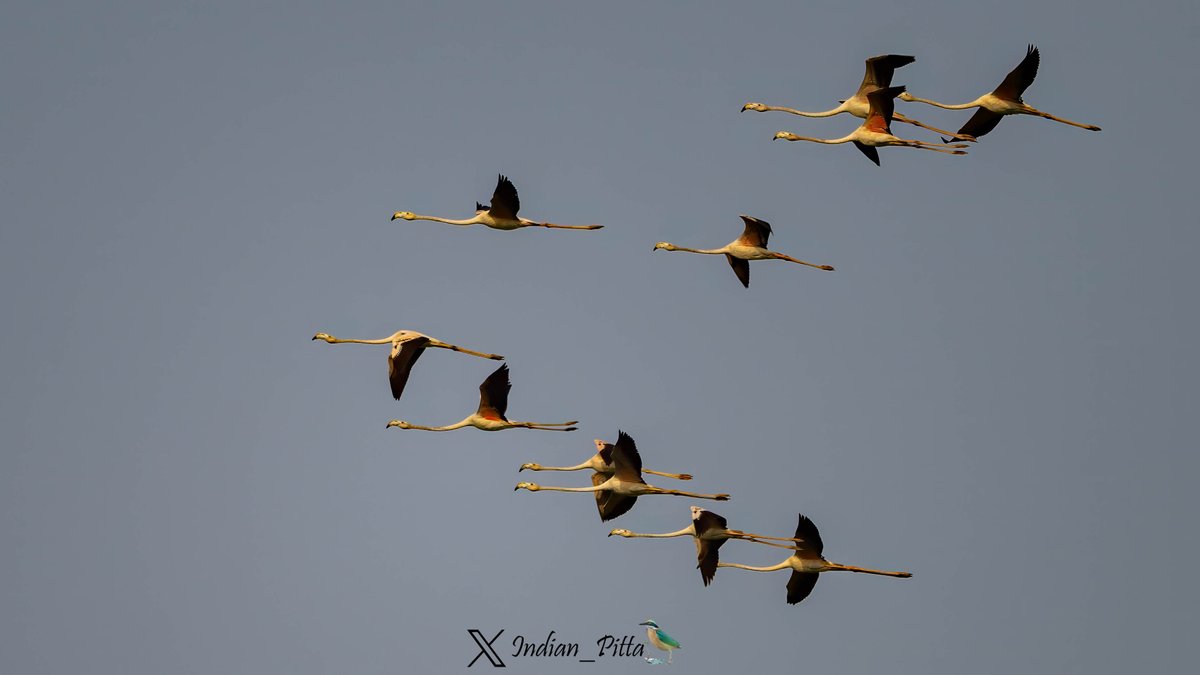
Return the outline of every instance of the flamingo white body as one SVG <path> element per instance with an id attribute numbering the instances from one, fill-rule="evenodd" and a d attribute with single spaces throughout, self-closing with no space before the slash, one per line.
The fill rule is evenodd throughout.
<path id="1" fill-rule="evenodd" d="M 428 431 L 450 431 L 470 426 L 485 431 L 500 431 L 509 429 L 520 428 L 554 431 L 574 431 L 577 421 L 558 423 L 543 423 L 512 421 L 505 416 L 508 403 L 508 396 L 511 386 L 507 364 L 503 364 L 480 385 L 480 402 L 476 412 L 454 424 L 438 427 L 416 425 L 402 420 L 392 420 L 387 423 L 387 428 L 413 429 Z"/>
<path id="2" fill-rule="evenodd" d="M 520 201 L 516 188 L 507 177 L 500 175 L 489 208 L 476 202 L 476 215 L 471 218 L 461 220 L 449 219 L 433 216 L 418 215 L 408 211 L 399 211 L 394 213 L 391 220 L 425 220 L 460 226 L 481 224 L 493 229 L 508 231 L 529 227 L 539 227 L 555 229 L 590 230 L 602 229 L 602 225 L 565 225 L 529 220 L 518 216 Z"/>
<path id="3" fill-rule="evenodd" d="M 724 247 L 720 252 L 730 254 L 737 258 L 745 260 L 760 260 L 779 259 L 780 254 L 761 247 L 751 246 L 741 244 L 735 241 Z M 817 268 L 823 269 L 823 266 Z"/>
<path id="4" fill-rule="evenodd" d="M 848 113 L 857 118 L 866 119 L 870 112 L 870 103 L 866 95 L 873 90 L 890 87 L 894 70 L 916 61 L 914 56 L 889 54 L 872 57 L 866 60 L 864 77 L 857 91 L 838 106 L 830 110 L 819 112 L 806 112 L 786 107 L 765 105 L 761 103 L 753 102 L 744 104 L 742 111 L 750 110 L 759 112 L 778 111 L 806 117 L 817 118 L 829 117 L 844 113 Z M 953 136 L 949 131 L 934 127 L 896 113 L 892 118 L 898 121 L 915 125 L 938 133 Z"/>
<path id="5" fill-rule="evenodd" d="M 633 439 L 622 430 L 612 448 L 612 460 L 614 464 L 614 473 L 610 476 L 600 473 L 593 473 L 593 486 L 576 488 L 544 486 L 529 482 L 520 482 L 515 486 L 514 491 L 523 489 L 531 491 L 588 492 L 597 493 L 597 502 L 602 520 L 609 520 L 627 512 L 640 495 L 673 495 L 724 501 L 730 499 L 728 494 L 702 494 L 656 487 L 645 483 L 641 476 L 641 459 Z"/>
<path id="6" fill-rule="evenodd" d="M 668 242 L 657 242 L 653 250 L 681 251 L 709 255 L 724 255 L 741 283 L 748 288 L 750 281 L 749 260 L 783 260 L 826 271 L 834 271 L 833 266 L 813 264 L 775 251 L 768 250 L 767 246 L 772 230 L 770 222 L 744 215 L 739 215 L 745 225 L 742 235 L 737 239 L 723 247 L 715 249 L 694 249 L 677 246 Z"/>
<path id="7" fill-rule="evenodd" d="M 922 103 L 949 110 L 979 109 L 963 126 L 958 133 L 973 139 L 983 136 L 995 128 L 1003 117 L 1009 115 L 1027 115 L 1036 116 L 1092 131 L 1101 131 L 1099 126 L 1075 122 L 1046 113 L 1025 103 L 1022 98 L 1023 92 L 1034 82 L 1040 62 L 1040 51 L 1034 46 L 1029 44 L 1025 57 L 992 92 L 987 93 L 972 101 L 961 104 L 946 104 L 914 96 L 905 92 L 898 95 L 901 100 Z"/>
<path id="8" fill-rule="evenodd" d="M 500 431 L 513 428 L 513 423 L 506 420 L 498 420 L 486 418 L 477 415 L 473 415 L 464 420 L 464 426 L 469 425 L 481 430 L 488 431 Z"/>
<path id="9" fill-rule="evenodd" d="M 869 92 L 867 96 L 871 104 L 871 110 L 865 122 L 852 133 L 842 138 L 827 139 L 799 136 L 791 132 L 781 131 L 774 136 L 775 140 L 806 141 L 827 144 L 852 143 L 876 165 L 880 164 L 877 148 L 891 146 L 916 148 L 956 155 L 966 155 L 962 148 L 969 147 L 964 144 L 933 143 L 896 137 L 891 133 L 890 124 L 893 117 L 893 100 L 899 93 L 904 91 L 904 87 L 890 87 Z"/>

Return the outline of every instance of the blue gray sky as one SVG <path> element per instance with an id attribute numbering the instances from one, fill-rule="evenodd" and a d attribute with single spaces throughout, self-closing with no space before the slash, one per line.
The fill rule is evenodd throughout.
<path id="1" fill-rule="evenodd" d="M 1195 627 L 1196 477 L 1197 346 L 1194 134 L 1172 137 L 1198 97 L 1189 80 L 1200 24 L 1194 3 L 1008 2 L 979 7 L 928 2 L 695 3 L 9 3 L 0 12 L 0 163 L 3 404 L 0 408 L 0 671 L 7 673 L 326 673 L 460 672 L 476 651 L 466 629 L 592 644 L 602 634 L 641 634 L 637 623 L 652 616 L 685 645 L 671 667 L 689 672 L 956 673 L 1182 671 Z M 740 529 L 788 535 L 801 511 L 819 525 L 831 560 L 915 572 L 913 580 L 831 574 L 801 606 L 784 604 L 786 576 L 726 570 L 702 588 L 691 542 L 606 539 L 611 526 L 651 532 L 684 528 L 693 499 L 644 497 L 629 515 L 602 525 L 588 495 L 513 493 L 520 463 L 577 464 L 621 428 L 636 437 L 648 467 L 695 474 L 688 488 L 734 495 L 714 509 Z M 966 157 L 884 148 L 879 169 L 852 148 L 770 141 L 777 130 L 834 138 L 859 122 L 737 112 L 747 100 L 823 110 L 855 91 L 865 56 L 891 52 L 918 57 L 894 78 L 917 95 L 957 103 L 992 89 L 1034 42 L 1042 49 L 1041 71 L 1025 98 L 1040 109 L 1104 127 L 1096 134 L 1033 118 L 1007 118 Z M 384 349 L 311 343 L 313 332 L 380 338 L 402 327 L 510 357 L 513 419 L 583 420 L 576 434 L 384 431 L 389 418 L 444 425 L 470 412 L 493 363 L 440 351 L 423 356 L 399 405 L 387 393 Z M 607 225 L 601 232 L 496 231 L 387 220 L 397 210 L 465 218 L 504 172 L 518 185 L 526 217 Z M 742 212 L 774 223 L 773 249 L 838 268 L 835 273 L 757 262 L 748 291 L 720 259 L 650 251 L 659 239 L 707 249 L 737 236 Z M 515 660 L 521 672 L 643 672 L 635 659 L 586 665 Z M 786 552 L 733 541 L 722 550 L 725 561 L 772 565 Z M 955 129 L 970 114 L 897 103 L 903 113 Z M 546 485 L 586 485 L 584 474 L 541 474 Z M 934 137 L 898 124 L 904 137 Z"/>

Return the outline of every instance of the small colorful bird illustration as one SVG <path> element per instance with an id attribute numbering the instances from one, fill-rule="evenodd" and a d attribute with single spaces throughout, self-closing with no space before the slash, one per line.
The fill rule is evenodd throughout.
<path id="1" fill-rule="evenodd" d="M 671 663 L 672 650 L 681 648 L 680 644 L 663 630 L 658 625 L 653 619 L 648 619 L 638 625 L 647 627 L 647 638 L 655 647 L 668 653 L 668 658 L 667 663 Z"/>

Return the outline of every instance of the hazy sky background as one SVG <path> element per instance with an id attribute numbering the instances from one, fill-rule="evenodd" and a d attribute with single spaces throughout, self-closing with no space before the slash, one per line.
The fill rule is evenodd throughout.
<path id="1" fill-rule="evenodd" d="M 652 616 L 685 645 L 672 667 L 689 673 L 768 672 L 943 674 L 1180 672 L 1194 665 L 1197 535 L 1197 232 L 1193 70 L 1200 26 L 1195 3 L 839 2 L 796 3 L 132 3 L 7 3 L 0 11 L 0 286 L 3 290 L 0 486 L 0 673 L 458 673 L 477 652 L 465 630 L 582 642 L 587 650 L 601 634 L 643 634 L 637 623 Z M 687 489 L 733 493 L 714 509 L 738 528 L 787 536 L 802 511 L 820 526 L 830 560 L 915 572 L 913 580 L 827 574 L 802 605 L 784 604 L 786 575 L 723 570 L 702 588 L 691 542 L 605 539 L 612 526 L 657 533 L 685 527 L 691 498 L 643 498 L 629 515 L 602 525 L 589 495 L 513 492 L 520 463 L 577 464 L 620 428 L 635 436 L 648 468 L 695 473 Z M 822 110 L 856 90 L 866 56 L 891 52 L 918 56 L 894 78 L 919 96 L 960 103 L 992 89 L 1033 42 L 1042 48 L 1041 72 L 1025 98 L 1045 111 L 1103 127 L 1097 134 L 1033 118 L 1007 118 L 966 157 L 884 148 L 879 169 L 852 148 L 770 141 L 775 131 L 841 137 L 860 122 L 737 112 L 747 100 Z M 403 327 L 510 358 L 513 419 L 583 421 L 576 434 L 385 431 L 389 418 L 444 425 L 466 416 L 494 363 L 437 350 L 423 356 L 399 405 L 387 393 L 385 348 L 311 343 L 313 332 L 376 339 Z M 395 209 L 462 219 L 490 195 L 499 171 L 516 182 L 526 217 L 608 226 L 600 232 L 494 231 L 387 220 Z M 774 249 L 838 269 L 829 274 L 782 263 L 755 263 L 747 291 L 722 259 L 651 251 L 654 241 L 718 248 L 741 232 L 740 212 L 771 221 Z M 513 659 L 521 672 L 646 672 L 635 659 L 589 665 Z M 722 559 L 763 566 L 784 559 L 786 551 L 731 541 Z M 953 129 L 970 115 L 898 102 L 903 113 Z M 548 485 L 588 485 L 584 473 L 536 475 Z M 934 140 L 922 130 L 896 124 L 901 136 Z"/>

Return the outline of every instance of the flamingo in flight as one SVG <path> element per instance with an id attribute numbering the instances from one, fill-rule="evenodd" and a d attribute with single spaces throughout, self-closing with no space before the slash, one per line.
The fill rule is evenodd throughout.
<path id="1" fill-rule="evenodd" d="M 657 242 L 652 250 L 682 251 L 700 254 L 725 255 L 730 265 L 743 286 L 748 288 L 750 281 L 749 260 L 784 260 L 827 271 L 834 271 L 834 267 L 827 265 L 818 265 L 801 260 L 767 249 L 768 240 L 772 232 L 771 226 L 768 222 L 745 215 L 739 215 L 745 224 L 742 235 L 725 246 L 717 249 L 695 249 L 680 247 L 667 242 Z"/>
<path id="2" fill-rule="evenodd" d="M 406 211 L 395 212 L 391 219 L 418 220 L 425 220 L 463 226 L 482 224 L 491 228 L 505 231 L 528 227 L 540 227 L 558 229 L 583 230 L 594 230 L 601 229 L 603 225 L 563 225 L 534 221 L 519 217 L 520 202 L 516 188 L 506 176 L 500 175 L 490 203 L 490 207 L 486 208 L 476 201 L 476 216 L 463 220 L 446 219 L 434 216 L 425 216 Z"/>
<path id="3" fill-rule="evenodd" d="M 392 348 L 388 363 L 389 382 L 394 399 L 399 400 L 403 392 L 413 366 L 426 348 L 441 348 L 494 360 L 504 360 L 502 355 L 484 353 L 449 344 L 414 331 L 401 330 L 388 337 L 379 339 L 341 339 L 323 332 L 317 332 L 311 340 L 322 340 L 331 344 L 349 343 L 360 344 L 391 344 Z"/>
<path id="4" fill-rule="evenodd" d="M 796 604 L 805 599 L 813 589 L 820 573 L 834 571 L 845 571 L 881 575 L 902 578 L 910 578 L 912 573 L 884 571 L 833 563 L 822 557 L 823 545 L 820 535 L 814 523 L 802 514 L 799 514 L 795 537 L 799 542 L 793 555 L 779 564 L 766 567 L 756 567 L 731 563 L 719 562 L 717 566 L 736 568 L 759 572 L 769 572 L 791 568 L 792 573 L 787 585 L 787 604 Z"/>
<path id="5" fill-rule="evenodd" d="M 449 431 L 469 426 L 485 431 L 498 431 L 516 428 L 522 428 L 555 431 L 574 431 L 577 421 L 558 423 L 540 423 L 511 421 L 505 417 L 511 386 L 507 364 L 503 364 L 480 385 L 480 401 L 477 411 L 459 422 L 451 425 L 440 427 L 421 426 L 395 419 L 388 422 L 387 428 L 413 429 L 429 431 Z"/>
<path id="6" fill-rule="evenodd" d="M 909 147 L 956 155 L 968 154 L 961 149 L 969 146 L 961 144 L 932 143 L 898 138 L 891 133 L 890 125 L 893 115 L 894 97 L 905 89 L 902 85 L 871 91 L 867 96 L 870 106 L 870 111 L 865 121 L 853 132 L 845 137 L 834 139 L 823 139 L 801 136 L 785 131 L 778 132 L 774 138 L 792 141 L 808 141 L 826 144 L 841 144 L 851 142 L 866 156 L 878 166 L 880 162 L 877 147 L 896 146 Z"/>
<path id="7" fill-rule="evenodd" d="M 593 439 L 598 452 L 582 464 L 570 467 L 547 467 L 534 463 L 526 463 L 520 467 L 519 472 L 527 469 L 535 471 L 569 471 L 591 469 L 592 486 L 599 486 L 611 477 L 617 469 L 612 456 L 614 445 L 599 439 Z M 632 507 L 633 501 L 607 490 L 594 491 L 597 509 L 603 522 L 623 514 Z M 661 472 L 643 468 L 641 472 L 681 480 L 693 480 L 691 474 L 678 474 Z"/>
<path id="8" fill-rule="evenodd" d="M 608 443 L 600 439 L 593 439 L 597 452 L 583 464 L 567 467 L 559 467 L 545 466 L 535 463 L 528 463 L 522 464 L 518 471 L 523 471 L 527 469 L 533 471 L 576 471 L 589 469 L 597 473 L 609 476 L 615 472 L 615 465 L 612 459 L 613 444 Z M 693 476 L 685 473 L 668 473 L 642 468 L 643 473 L 656 475 L 681 480 L 692 480 Z"/>
<path id="9" fill-rule="evenodd" d="M 690 536 L 694 537 L 697 553 L 697 563 L 704 586 L 709 585 L 713 579 L 719 562 L 718 550 L 728 539 L 739 539 L 782 548 L 791 548 L 795 546 L 771 543 L 763 539 L 794 542 L 798 540 L 753 534 L 727 528 L 727 520 L 716 513 L 691 505 L 692 523 L 687 527 L 674 532 L 658 534 L 650 534 L 636 533 L 626 529 L 613 529 L 608 536 L 619 536 L 627 538 L 668 538 Z"/>
<path id="10" fill-rule="evenodd" d="M 642 480 L 641 459 L 633 439 L 622 430 L 612 449 L 614 473 L 606 478 L 604 474 L 594 473 L 592 477 L 593 486 L 576 488 L 543 486 L 528 482 L 519 482 L 513 490 L 577 492 L 606 492 L 603 502 L 597 495 L 597 505 L 601 512 L 601 519 L 606 521 L 626 513 L 634 504 L 638 496 L 658 494 L 683 496 L 721 501 L 729 500 L 729 494 L 702 494 L 661 488 L 649 485 Z"/>
<path id="11" fill-rule="evenodd" d="M 761 103 L 753 102 L 746 103 L 741 111 L 749 110 L 758 112 L 779 111 L 806 117 L 829 117 L 845 113 L 864 119 L 869 115 L 870 109 L 867 94 L 876 89 L 890 87 L 894 70 L 914 62 L 915 56 L 888 54 L 868 58 L 865 62 L 865 72 L 862 82 L 854 95 L 840 103 L 838 107 L 822 112 L 805 112 L 786 107 L 765 105 Z M 910 124 L 942 134 L 955 136 L 949 132 L 926 124 L 898 113 L 893 113 L 893 120 Z"/>
<path id="12" fill-rule="evenodd" d="M 992 131 L 1004 116 L 1021 114 L 1037 116 L 1092 131 L 1101 131 L 1099 126 L 1074 122 L 1046 113 L 1026 104 L 1021 96 L 1033 82 L 1037 74 L 1041 56 L 1037 47 L 1029 44 L 1025 58 L 1010 72 L 996 89 L 972 101 L 961 104 L 946 104 L 913 96 L 905 92 L 899 95 L 902 101 L 919 102 L 945 109 L 956 110 L 979 108 L 957 133 L 961 136 L 980 137 Z"/>

